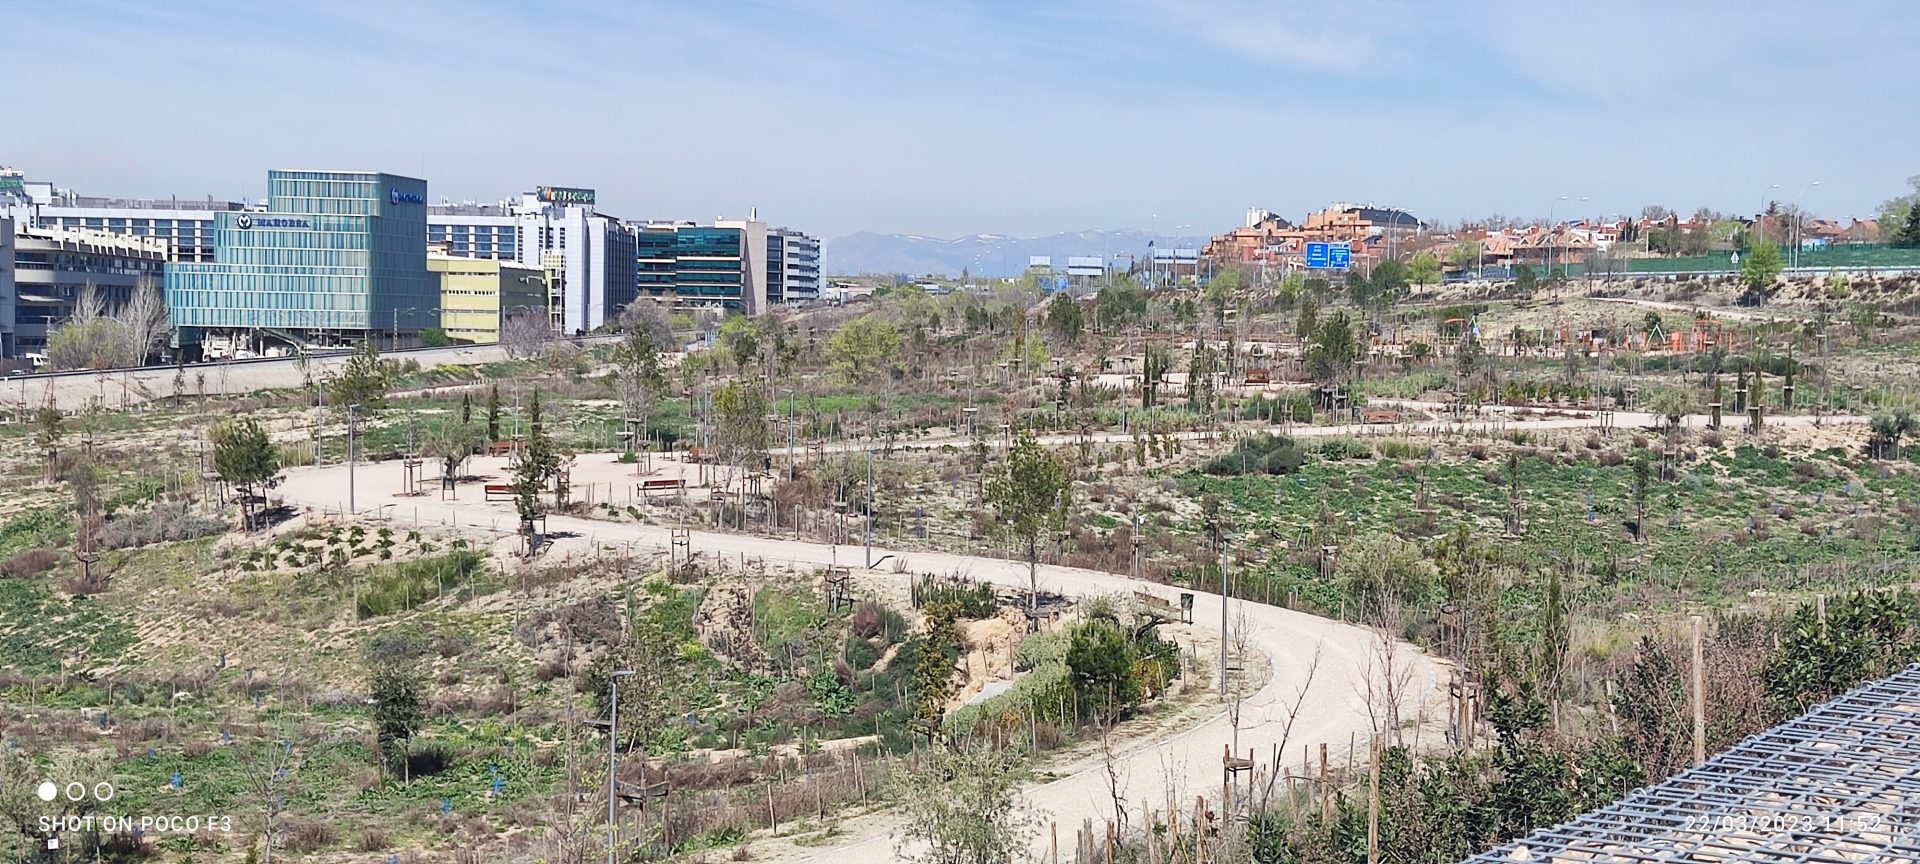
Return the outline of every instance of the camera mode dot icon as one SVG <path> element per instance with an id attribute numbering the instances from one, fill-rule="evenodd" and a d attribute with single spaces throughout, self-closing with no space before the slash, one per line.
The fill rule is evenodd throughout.
<path id="1" fill-rule="evenodd" d="M 50 781 L 46 781 L 39 785 L 37 792 L 39 798 L 43 801 L 51 802 L 57 797 L 59 790 L 56 784 Z"/>

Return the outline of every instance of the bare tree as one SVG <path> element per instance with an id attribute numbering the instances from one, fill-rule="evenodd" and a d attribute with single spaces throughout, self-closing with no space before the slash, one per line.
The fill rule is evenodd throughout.
<path id="1" fill-rule="evenodd" d="M 511 316 L 503 324 L 499 342 L 511 359 L 526 359 L 536 357 L 543 353 L 552 337 L 552 328 L 545 315 L 524 310 Z"/>
<path id="2" fill-rule="evenodd" d="M 263 839 L 263 864 L 272 864 L 275 841 L 283 829 L 281 818 L 297 788 L 299 762 L 292 737 L 275 740 L 237 750 L 243 770 L 247 790 L 263 809 L 261 835 Z"/>
<path id="3" fill-rule="evenodd" d="M 1290 703 L 1283 703 L 1279 707 L 1284 716 L 1280 719 L 1281 733 L 1276 751 L 1282 755 L 1279 762 L 1283 763 L 1288 751 L 1292 730 L 1303 707 L 1307 695 L 1317 674 L 1324 650 L 1324 641 L 1316 643 L 1305 675 L 1295 692 Z M 1269 773 L 1266 786 L 1262 793 L 1261 809 L 1264 810 L 1271 795 L 1273 784 L 1281 772 L 1281 764 L 1275 764 Z"/>
<path id="4" fill-rule="evenodd" d="M 1403 705 L 1414 674 L 1414 668 L 1399 637 L 1405 626 L 1406 616 L 1404 607 L 1398 597 L 1383 590 L 1366 622 L 1375 629 L 1374 644 L 1368 655 L 1363 695 L 1367 704 L 1372 729 L 1377 734 L 1392 734 L 1396 744 L 1400 743 Z"/>
<path id="5" fill-rule="evenodd" d="M 148 281 L 143 279 L 135 288 L 129 303 L 116 316 L 127 328 L 129 346 L 132 352 L 131 365 L 141 365 L 160 347 L 170 326 L 169 314 L 162 293 Z"/>
<path id="6" fill-rule="evenodd" d="M 1127 799 L 1124 793 L 1128 783 L 1128 774 L 1120 770 L 1110 737 L 1111 723 L 1102 721 L 1099 725 L 1101 754 L 1114 814 L 1114 822 L 1118 829 L 1124 832 L 1128 823 Z"/>

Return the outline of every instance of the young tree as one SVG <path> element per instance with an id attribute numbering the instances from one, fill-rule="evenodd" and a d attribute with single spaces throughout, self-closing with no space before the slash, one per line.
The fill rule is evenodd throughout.
<path id="1" fill-rule="evenodd" d="M 714 392 L 712 402 L 714 425 L 714 441 L 719 459 L 744 474 L 764 460 L 769 440 L 769 432 L 766 419 L 767 403 L 760 389 L 737 382 L 731 382 Z"/>
<path id="2" fill-rule="evenodd" d="M 1406 277 L 1418 285 L 1428 285 L 1439 281 L 1441 269 L 1440 263 L 1433 253 L 1424 251 L 1414 255 L 1407 266 Z"/>
<path id="3" fill-rule="evenodd" d="M 1894 242 L 1899 245 L 1908 247 L 1920 246 L 1920 207 L 1909 206 L 1900 227 L 1894 237 Z"/>
<path id="4" fill-rule="evenodd" d="M 1037 608 L 1037 564 L 1041 546 L 1050 534 L 1063 528 L 1070 497 L 1070 479 L 1065 465 L 1041 445 L 1031 433 L 1023 433 L 1009 453 L 1006 464 L 994 472 L 987 482 L 987 501 L 996 512 L 1000 532 L 1021 549 L 1029 566 L 1030 609 Z"/>
<path id="5" fill-rule="evenodd" d="M 490 387 L 485 405 L 486 419 L 486 437 L 489 442 L 500 441 L 500 410 L 501 406 L 498 382 L 494 382 Z"/>
<path id="6" fill-rule="evenodd" d="M 560 470 L 560 455 L 545 431 L 539 390 L 534 390 L 529 409 L 529 430 L 525 439 L 515 451 L 511 467 L 516 507 L 521 520 L 521 530 L 528 543 L 529 552 L 535 547 L 534 523 L 541 513 L 539 495 Z"/>
<path id="7" fill-rule="evenodd" d="M 392 365 L 381 358 L 378 347 L 372 338 L 363 341 L 342 367 L 329 376 L 327 383 L 329 401 L 339 407 L 357 406 L 360 411 L 370 412 L 383 407 L 385 398 L 392 384 Z"/>
<path id="8" fill-rule="evenodd" d="M 1530 291 L 1537 287 L 1538 277 L 1532 266 L 1522 263 L 1514 265 L 1513 271 L 1515 287 L 1523 291 Z"/>
<path id="9" fill-rule="evenodd" d="M 441 488 L 449 490 L 454 488 L 462 463 L 486 443 L 483 439 L 484 430 L 480 425 L 464 421 L 443 423 L 429 434 L 424 442 L 423 454 L 441 463 L 442 469 Z"/>
<path id="10" fill-rule="evenodd" d="M 1650 489 L 1651 467 L 1644 456 L 1636 456 L 1632 463 L 1632 495 L 1636 510 L 1636 517 L 1633 527 L 1634 540 L 1637 542 L 1645 540 L 1646 503 Z"/>
<path id="11" fill-rule="evenodd" d="M 1143 359 L 1143 373 L 1141 381 L 1142 393 L 1142 408 L 1151 410 L 1157 403 L 1158 387 L 1162 379 L 1172 367 L 1171 351 L 1164 345 L 1157 343 L 1149 343 L 1145 349 Z"/>
<path id="12" fill-rule="evenodd" d="M 1375 299 L 1386 301 L 1397 299 L 1405 290 L 1409 283 L 1409 267 L 1398 261 L 1390 259 L 1381 262 L 1375 266 L 1370 280 L 1372 284 Z"/>
<path id="13" fill-rule="evenodd" d="M 666 378 L 661 364 L 657 335 L 641 327 L 628 330 L 613 350 L 612 360 L 615 367 L 621 401 L 627 418 L 638 424 L 632 431 L 637 438 L 644 437 L 656 396 L 666 385 Z M 633 446 L 637 449 L 640 442 L 636 440 Z"/>
<path id="14" fill-rule="evenodd" d="M 1335 310 L 1319 323 L 1314 342 L 1307 355 L 1308 372 L 1315 380 L 1327 385 L 1337 385 L 1351 370 L 1359 351 L 1352 320 L 1345 310 Z"/>
<path id="15" fill-rule="evenodd" d="M 907 839 L 926 846 L 924 853 L 912 854 L 903 846 L 895 851 L 901 859 L 922 864 L 1001 864 L 1024 852 L 1044 815 L 1020 803 L 1019 786 L 1024 774 L 1014 752 L 981 745 L 962 750 L 931 749 L 922 753 L 896 780 L 895 788 L 905 823 L 903 831 Z"/>
<path id="16" fill-rule="evenodd" d="M 233 748 L 236 758 L 244 772 L 245 788 L 255 804 L 263 808 L 261 833 L 263 854 L 261 860 L 265 864 L 271 864 L 276 843 L 285 832 L 281 818 L 288 808 L 291 796 L 298 790 L 298 776 L 302 761 L 296 753 L 293 737 L 289 735 L 278 740 L 259 742 Z"/>
<path id="17" fill-rule="evenodd" d="M 850 383 L 871 383 L 892 360 L 901 345 L 900 333 L 890 324 L 871 314 L 846 323 L 829 339 L 826 349 L 828 357 L 835 371 Z"/>
<path id="18" fill-rule="evenodd" d="M 65 435 L 64 414 L 52 401 L 52 392 L 49 387 L 46 402 L 34 413 L 35 443 L 40 448 L 44 462 L 44 473 L 46 482 L 51 483 L 56 480 L 56 475 L 60 442 Z"/>
<path id="19" fill-rule="evenodd" d="M 1776 280 L 1784 268 L 1779 247 L 1771 242 L 1762 241 L 1754 244 L 1741 261 L 1742 279 L 1750 291 L 1758 293 L 1771 293 Z"/>
<path id="20" fill-rule="evenodd" d="M 1456 267 L 1463 270 L 1472 269 L 1479 263 L 1481 254 L 1481 244 L 1477 241 L 1461 241 L 1453 246 L 1449 253 L 1450 260 Z"/>
<path id="21" fill-rule="evenodd" d="M 409 760 L 410 740 L 424 724 L 424 682 L 419 672 L 407 664 L 387 662 L 372 665 L 369 675 L 373 718 L 382 767 L 390 775 L 399 772 L 404 782 L 410 781 Z"/>
<path id="22" fill-rule="evenodd" d="M 743 315 L 729 316 L 722 324 L 716 340 L 726 356 L 733 361 L 738 370 L 745 370 L 759 361 L 762 351 L 762 334 L 753 317 Z"/>
<path id="23" fill-rule="evenodd" d="M 214 469 L 222 480 L 236 488 L 242 494 L 243 529 L 251 530 L 254 525 L 254 503 L 256 491 L 272 484 L 280 466 L 278 450 L 256 418 L 245 417 L 220 421 L 210 429 L 209 436 L 214 446 Z"/>
<path id="24" fill-rule="evenodd" d="M 1064 294 L 1057 294 L 1048 304 L 1046 323 L 1047 328 L 1062 342 L 1070 345 L 1078 343 L 1084 327 L 1084 317 L 1079 305 L 1076 301 Z"/>
<path id="25" fill-rule="evenodd" d="M 1296 334 L 1303 340 L 1311 339 L 1318 325 L 1318 319 L 1319 301 L 1315 299 L 1315 295 L 1310 293 L 1301 299 L 1296 324 Z M 1311 284 L 1315 280 L 1309 279 L 1307 283 Z"/>
<path id="26" fill-rule="evenodd" d="M 472 404 L 471 393 L 463 393 L 462 398 L 460 412 L 460 423 L 471 423 Z"/>

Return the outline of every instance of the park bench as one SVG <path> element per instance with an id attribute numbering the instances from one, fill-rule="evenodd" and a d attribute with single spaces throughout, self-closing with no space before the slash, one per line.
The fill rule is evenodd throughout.
<path id="1" fill-rule="evenodd" d="M 686 481 L 682 478 L 663 478 L 638 481 L 636 485 L 636 492 L 640 497 L 645 498 L 656 492 L 663 492 L 675 494 L 684 494 Z"/>
<path id="2" fill-rule="evenodd" d="M 1176 606 L 1168 600 L 1150 592 L 1135 590 L 1134 595 L 1135 599 L 1150 612 L 1158 616 L 1163 616 L 1171 620 L 1179 620 L 1181 616 Z"/>
<path id="3" fill-rule="evenodd" d="M 484 488 L 485 500 L 489 501 L 502 500 L 511 500 L 515 497 L 516 491 L 513 484 L 486 484 Z"/>
<path id="4" fill-rule="evenodd" d="M 488 456 L 495 456 L 510 455 L 516 447 L 515 442 L 509 441 L 495 441 L 487 444 L 485 449 Z"/>
<path id="5" fill-rule="evenodd" d="M 1362 414 L 1363 424 L 1392 424 L 1400 422 L 1401 414 L 1397 410 L 1389 409 L 1368 409 Z"/>

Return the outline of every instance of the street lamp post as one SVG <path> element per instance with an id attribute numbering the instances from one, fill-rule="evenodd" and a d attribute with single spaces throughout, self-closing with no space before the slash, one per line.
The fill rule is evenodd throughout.
<path id="1" fill-rule="evenodd" d="M 1554 247 L 1557 242 L 1556 225 L 1554 218 L 1554 211 L 1558 201 L 1567 201 L 1569 196 L 1558 196 L 1555 202 L 1550 202 L 1548 226 L 1548 247 L 1546 253 L 1546 269 L 1547 275 L 1550 279 L 1553 263 L 1553 255 Z"/>
<path id="2" fill-rule="evenodd" d="M 1794 216 L 1792 245 L 1790 253 L 1792 267 L 1796 268 L 1800 267 L 1800 248 L 1805 217 L 1800 201 L 1809 190 L 1820 185 L 1820 180 L 1808 181 L 1796 195 L 1794 204 L 1795 210 Z"/>
<path id="3" fill-rule="evenodd" d="M 614 864 L 618 837 L 616 779 L 615 781 L 618 723 L 618 679 L 636 674 L 635 670 L 615 670 L 610 676 L 610 713 L 607 792 L 608 796 L 608 864 Z"/>

